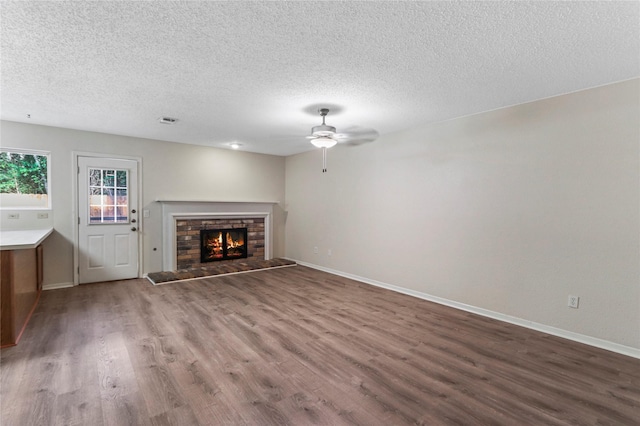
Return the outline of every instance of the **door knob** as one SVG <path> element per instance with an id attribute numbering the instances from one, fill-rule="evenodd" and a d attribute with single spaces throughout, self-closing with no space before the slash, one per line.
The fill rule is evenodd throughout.
<path id="1" fill-rule="evenodd" d="M 135 231 L 138 229 L 136 227 L 132 227 L 131 230 L 131 231 Z"/>

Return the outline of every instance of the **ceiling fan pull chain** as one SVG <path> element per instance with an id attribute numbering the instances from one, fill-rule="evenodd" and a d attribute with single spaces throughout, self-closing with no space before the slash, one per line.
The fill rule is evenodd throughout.
<path id="1" fill-rule="evenodd" d="M 326 164 L 327 160 L 327 148 L 325 147 L 322 148 L 323 162 L 323 168 L 322 172 L 325 173 L 327 172 L 327 168 Z"/>

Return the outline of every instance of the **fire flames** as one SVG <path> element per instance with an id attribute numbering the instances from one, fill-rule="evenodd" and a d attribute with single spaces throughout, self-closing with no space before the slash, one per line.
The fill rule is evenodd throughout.
<path id="1" fill-rule="evenodd" d="M 231 232 L 227 232 L 227 249 L 232 249 L 244 246 L 244 242 L 241 234 L 238 234 L 238 240 L 233 240 L 232 235 L 231 237 Z"/>
<path id="2" fill-rule="evenodd" d="M 242 232 L 224 231 L 226 232 L 220 231 L 206 239 L 205 244 L 210 259 L 222 259 L 226 253 L 226 257 L 243 257 L 245 242 Z"/>
<path id="3" fill-rule="evenodd" d="M 213 236 L 207 239 L 206 246 L 212 258 L 223 257 L 223 237 L 222 232 L 219 232 L 217 236 Z"/>

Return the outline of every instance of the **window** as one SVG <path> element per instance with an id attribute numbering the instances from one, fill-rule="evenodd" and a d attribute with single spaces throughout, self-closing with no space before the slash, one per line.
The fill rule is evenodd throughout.
<path id="1" fill-rule="evenodd" d="M 124 170 L 93 168 L 89 168 L 89 224 L 129 223 L 128 177 L 128 171 Z"/>
<path id="2" fill-rule="evenodd" d="M 0 153 L 0 208 L 9 209 L 50 209 L 50 154 L 46 152 L 19 149 L 1 148 Z"/>

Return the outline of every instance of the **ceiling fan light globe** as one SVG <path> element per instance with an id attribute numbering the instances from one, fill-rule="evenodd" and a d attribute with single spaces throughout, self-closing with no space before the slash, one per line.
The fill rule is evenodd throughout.
<path id="1" fill-rule="evenodd" d="M 336 145 L 337 141 L 331 138 L 324 136 L 323 136 L 311 140 L 311 143 L 315 146 L 319 148 L 330 148 Z"/>

